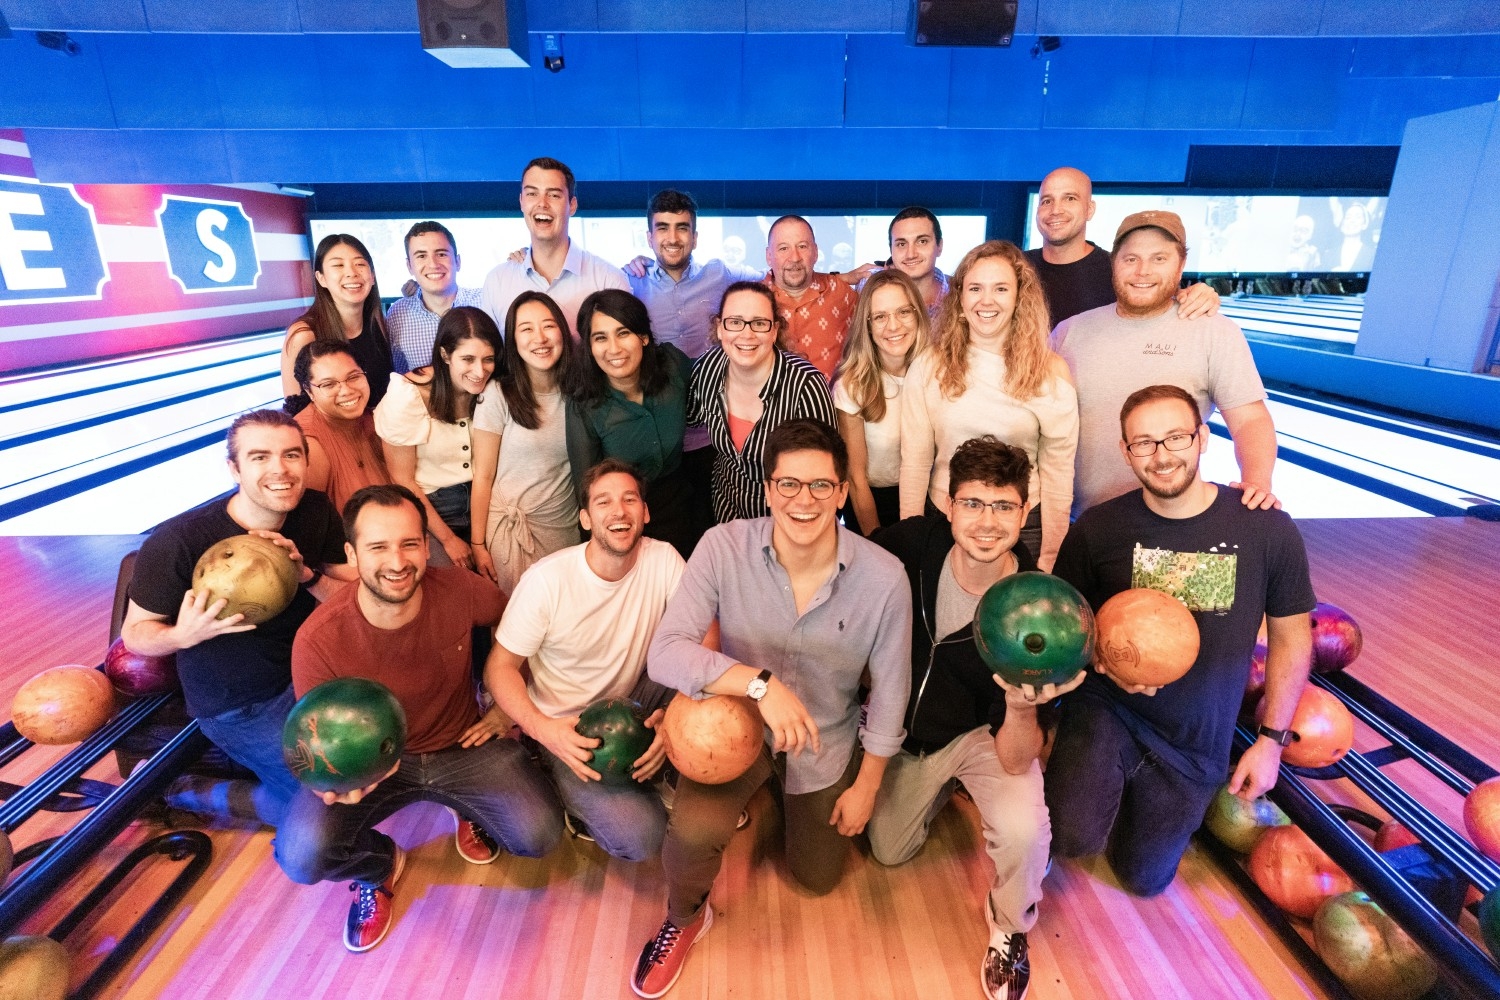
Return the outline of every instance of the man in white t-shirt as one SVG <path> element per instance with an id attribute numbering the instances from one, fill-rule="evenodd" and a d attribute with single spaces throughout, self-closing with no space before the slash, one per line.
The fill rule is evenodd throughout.
<path id="1" fill-rule="evenodd" d="M 500 623 L 485 672 L 485 684 L 501 708 L 518 723 L 552 777 L 567 812 L 582 821 L 594 839 L 609 855 L 626 860 L 642 860 L 658 854 L 666 825 L 665 808 L 649 781 L 660 770 L 666 754 L 660 734 L 633 765 L 634 784 L 606 785 L 590 764 L 599 740 L 579 734 L 575 728 L 582 710 L 599 699 L 632 697 L 650 712 L 645 724 L 654 730 L 663 715 L 662 706 L 671 692 L 646 677 L 646 655 L 657 625 L 684 572 L 684 562 L 671 545 L 642 536 L 649 515 L 639 475 L 629 464 L 609 458 L 586 472 L 581 483 L 579 519 L 590 541 L 555 552 L 531 566 L 519 580 Z M 531 678 L 525 681 L 520 667 L 529 660 Z"/>

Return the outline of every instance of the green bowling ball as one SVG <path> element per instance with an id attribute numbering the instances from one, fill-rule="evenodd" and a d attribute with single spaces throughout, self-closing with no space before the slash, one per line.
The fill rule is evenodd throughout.
<path id="1" fill-rule="evenodd" d="M 1011 685 L 1029 684 L 1038 687 L 1051 683 L 1061 684 L 1072 679 L 1092 661 L 1095 632 L 1094 614 L 1084 597 L 1066 581 L 1050 574 L 1032 571 L 1014 574 L 993 584 L 980 599 L 974 618 L 974 638 L 979 652 L 991 671 Z"/>
<path id="2" fill-rule="evenodd" d="M 644 754 L 654 740 L 654 731 L 644 726 L 645 711 L 638 703 L 626 698 L 612 698 L 596 701 L 584 709 L 575 728 L 583 736 L 600 739 L 602 744 L 594 749 L 590 767 L 599 773 L 604 784 L 622 786 L 634 783 L 632 773 L 633 763 Z"/>
<path id="3" fill-rule="evenodd" d="M 1482 939 L 1495 959 L 1500 962 L 1500 886 L 1490 890 L 1482 899 L 1478 908 L 1478 918 Z"/>
<path id="4" fill-rule="evenodd" d="M 284 759 L 292 773 L 313 791 L 343 793 L 368 786 L 384 777 L 404 751 L 408 727 L 404 710 L 390 690 L 376 681 L 348 676 L 323 683 L 307 692 L 293 707 L 284 726 L 282 738 Z"/>

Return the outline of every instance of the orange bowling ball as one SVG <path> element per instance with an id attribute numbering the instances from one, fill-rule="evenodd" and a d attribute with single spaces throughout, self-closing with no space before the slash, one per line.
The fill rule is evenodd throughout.
<path id="1" fill-rule="evenodd" d="M 64 665 L 43 671 L 26 682 L 18 691 L 12 705 L 12 719 L 17 731 L 35 744 L 64 745 L 78 742 L 93 734 L 109 720 L 115 709 L 115 693 L 107 677 L 100 671 L 80 665 Z"/>
<path id="2" fill-rule="evenodd" d="M 1182 602 L 1164 592 L 1147 588 L 1133 588 L 1119 593 L 1108 599 L 1099 610 L 1096 619 L 1097 636 L 1096 657 L 1110 675 L 1125 684 L 1158 687 L 1171 683 L 1186 674 L 1197 658 L 1200 640 L 1197 624 L 1192 614 Z"/>
<path id="3" fill-rule="evenodd" d="M 1274 826 L 1263 833 L 1252 848 L 1247 864 L 1249 874 L 1256 884 L 1277 907 L 1294 916 L 1310 920 L 1326 898 L 1355 890 L 1353 880 L 1297 826 Z"/>
<path id="4" fill-rule="evenodd" d="M 1282 762 L 1292 766 L 1314 768 L 1326 767 L 1341 759 L 1352 747 L 1354 735 L 1354 721 L 1351 713 L 1336 696 L 1309 683 L 1304 690 L 1289 727 L 1299 738 L 1282 751 Z M 1266 704 L 1263 698 L 1256 712 L 1257 724 L 1263 724 Z"/>
<path id="5" fill-rule="evenodd" d="M 661 724 L 668 758 L 682 775 L 700 784 L 722 784 L 734 780 L 746 772 L 759 754 L 764 741 L 764 725 L 755 703 L 745 697 L 721 695 L 696 700 L 679 693 L 668 706 Z"/>

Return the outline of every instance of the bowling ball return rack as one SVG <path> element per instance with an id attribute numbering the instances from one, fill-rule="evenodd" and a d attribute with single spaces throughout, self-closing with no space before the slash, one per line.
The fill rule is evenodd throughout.
<path id="1" fill-rule="evenodd" d="M 1339 761 L 1323 769 L 1281 766 L 1277 786 L 1267 795 L 1431 956 L 1440 975 L 1428 998 L 1500 1000 L 1500 964 L 1457 926 L 1469 885 L 1486 894 L 1500 885 L 1500 866 L 1479 852 L 1465 837 L 1434 815 L 1382 770 L 1399 761 L 1412 760 L 1461 796 L 1498 773 L 1482 761 L 1345 672 L 1311 676 L 1309 682 L 1337 696 L 1357 719 L 1388 743 L 1369 752 L 1350 751 Z M 1282 912 L 1263 894 L 1230 850 L 1205 831 L 1200 840 L 1329 995 L 1340 999 L 1353 997 Z M 1310 782 L 1343 778 L 1348 780 L 1415 835 L 1421 842 L 1379 853 L 1352 826 L 1379 822 L 1362 811 L 1328 803 L 1314 793 Z M 1256 738 L 1244 723 L 1236 729 L 1235 750 L 1241 754 Z"/>
<path id="2" fill-rule="evenodd" d="M 193 764 L 211 744 L 192 721 L 145 760 L 119 785 L 83 778 L 81 774 L 114 749 L 120 741 L 181 697 L 173 692 L 128 702 L 109 722 L 24 787 L 0 782 L 0 830 L 7 836 L 40 811 L 69 812 L 88 810 L 88 815 L 63 835 L 34 843 L 15 854 L 15 873 L 0 891 L 0 939 L 19 933 L 21 925 L 57 894 L 148 805 L 158 800 L 169 783 Z M 135 870 L 158 856 L 185 865 L 71 994 L 70 1000 L 96 996 L 139 950 L 208 868 L 212 855 L 212 841 L 200 831 L 173 831 L 154 837 L 125 855 L 46 935 L 63 944 Z M 11 763 L 33 745 L 9 723 L 0 727 L 0 766 Z"/>

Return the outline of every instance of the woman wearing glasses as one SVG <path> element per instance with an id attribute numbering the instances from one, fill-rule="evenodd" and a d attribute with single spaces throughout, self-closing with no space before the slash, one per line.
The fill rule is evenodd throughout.
<path id="1" fill-rule="evenodd" d="M 928 346 L 930 333 L 929 320 L 916 283 L 903 272 L 890 267 L 871 276 L 865 284 L 851 320 L 850 331 L 832 395 L 839 421 L 838 428 L 848 450 L 850 482 L 849 504 L 861 532 L 868 536 L 881 526 L 893 524 L 900 517 L 898 488 L 901 462 L 900 396 L 906 375 L 914 358 Z"/>
<path id="2" fill-rule="evenodd" d="M 900 506 L 903 517 L 922 513 L 926 504 L 948 512 L 948 461 L 960 443 L 987 433 L 1025 451 L 1033 466 L 1028 490 L 1031 509 L 1021 536 L 1043 570 L 1050 571 L 1069 523 L 1078 428 L 1077 397 L 1066 364 L 1048 347 L 1049 321 L 1044 296 L 1034 269 L 1014 244 L 990 240 L 967 253 L 953 276 L 938 317 L 934 348 L 912 362 L 901 398 L 901 451 Z"/>
<path id="3" fill-rule="evenodd" d="M 371 406 L 378 405 L 385 393 L 392 366 L 392 356 L 371 256 L 362 242 L 349 234 L 331 234 L 319 242 L 314 258 L 315 294 L 312 306 L 288 328 L 281 359 L 282 386 L 285 397 L 284 409 L 294 415 L 308 405 L 309 398 L 295 378 L 294 363 L 302 348 L 313 341 L 345 343 L 367 377 Z"/>
<path id="4" fill-rule="evenodd" d="M 578 486 L 585 472 L 606 457 L 630 462 L 645 478 L 650 516 L 645 535 L 670 543 L 687 559 L 705 527 L 694 514 L 697 507 L 691 483 L 682 468 L 688 384 L 692 362 L 677 346 L 661 343 L 654 337 L 645 305 L 633 294 L 615 288 L 589 294 L 580 307 L 576 323 L 584 346 L 567 393 L 567 444 L 574 487 Z"/>
<path id="5" fill-rule="evenodd" d="M 742 281 L 730 285 L 723 294 L 713 329 L 718 345 L 703 355 L 693 367 L 688 396 L 687 421 L 707 426 L 717 453 L 712 476 L 712 501 L 716 522 L 769 515 L 762 455 L 767 437 L 781 423 L 799 417 L 812 417 L 834 427 L 836 417 L 827 385 L 818 369 L 804 359 L 779 347 L 784 326 L 777 314 L 772 293 L 762 282 Z"/>
<path id="6" fill-rule="evenodd" d="M 529 290 L 516 297 L 507 313 L 496 388 L 487 394 L 475 414 L 474 518 L 471 537 L 477 568 L 509 594 L 522 574 L 535 560 L 580 541 L 577 495 L 573 489 L 567 449 L 563 390 L 574 365 L 577 348 L 562 311 L 550 296 Z"/>
<path id="7" fill-rule="evenodd" d="M 331 341 L 314 341 L 300 349 L 293 369 L 297 382 L 312 404 L 295 415 L 307 440 L 306 487 L 326 493 L 338 511 L 353 493 L 366 486 L 387 484 L 390 480 L 369 406 L 369 380 L 347 345 Z"/>
<path id="8" fill-rule="evenodd" d="M 435 550 L 431 559 L 436 565 L 451 564 L 475 568 L 471 547 L 471 490 L 475 469 L 470 426 L 478 398 L 490 384 L 501 348 L 499 330 L 486 312 L 474 307 L 453 307 L 439 322 L 434 344 L 432 363 L 404 375 L 391 374 L 389 392 L 375 412 L 375 427 L 383 441 L 386 461 L 393 482 L 411 489 L 427 507 L 428 528 L 441 547 L 442 559 Z"/>

